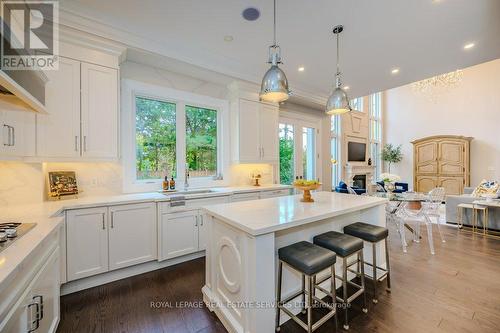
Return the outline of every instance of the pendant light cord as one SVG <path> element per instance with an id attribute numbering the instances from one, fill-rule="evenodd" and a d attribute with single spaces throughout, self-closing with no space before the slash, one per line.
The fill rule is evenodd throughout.
<path id="1" fill-rule="evenodd" d="M 276 0 L 274 0 L 274 14 L 273 23 L 274 35 L 273 46 L 276 46 L 277 42 L 276 33 Z"/>
<path id="2" fill-rule="evenodd" d="M 336 35 L 337 39 L 337 68 L 337 75 L 341 74 L 340 73 L 340 67 L 339 62 L 340 64 L 339 49 L 339 34 L 341 33 L 337 33 Z"/>

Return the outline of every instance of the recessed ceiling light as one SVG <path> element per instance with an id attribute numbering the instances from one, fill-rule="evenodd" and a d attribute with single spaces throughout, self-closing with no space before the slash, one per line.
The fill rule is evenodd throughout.
<path id="1" fill-rule="evenodd" d="M 474 43 L 469 43 L 465 44 L 463 48 L 466 50 L 469 49 L 473 48 L 475 45 Z"/>
<path id="2" fill-rule="evenodd" d="M 344 86 L 343 90 L 344 89 L 345 90 L 349 90 L 350 88 L 350 86 Z"/>
<path id="3" fill-rule="evenodd" d="M 224 35 L 224 41 L 227 42 L 232 42 L 234 39 L 234 37 L 230 35 L 226 35 L 225 37 Z"/>
<path id="4" fill-rule="evenodd" d="M 299 73 L 300 72 L 303 72 L 305 69 L 306 68 L 302 66 L 298 68 Z"/>
<path id="5" fill-rule="evenodd" d="M 398 74 L 400 70 L 398 69 L 400 68 L 395 68 L 391 70 L 391 73 L 394 74 Z"/>

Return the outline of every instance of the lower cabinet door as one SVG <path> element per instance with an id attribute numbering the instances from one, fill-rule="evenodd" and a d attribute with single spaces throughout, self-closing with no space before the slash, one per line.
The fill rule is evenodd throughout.
<path id="1" fill-rule="evenodd" d="M 18 333 L 35 332 L 55 332 L 59 321 L 60 313 L 59 303 L 60 293 L 60 259 L 59 248 L 56 248 L 52 253 L 40 270 L 35 276 L 30 284 L 5 320 L 0 323 L 0 332 Z"/>
<path id="2" fill-rule="evenodd" d="M 426 193 L 438 186 L 438 178 L 434 176 L 417 176 L 416 179 L 415 189 L 417 192 L 421 192 Z"/>
<path id="3" fill-rule="evenodd" d="M 191 211 L 165 214 L 161 214 L 161 253 L 160 260 L 168 259 L 192 253 L 198 251 L 198 210 Z"/>
<path id="4" fill-rule="evenodd" d="M 201 250 L 206 250 L 207 246 L 208 236 L 207 234 L 208 230 L 207 222 L 204 218 L 203 214 L 200 214 L 198 218 L 198 250 L 203 251 Z"/>
<path id="5" fill-rule="evenodd" d="M 34 332 L 55 332 L 59 322 L 60 310 L 60 263 L 59 248 L 57 248 L 48 261 L 32 288 L 32 302 L 37 302 L 39 307 L 38 320 L 39 328 Z"/>
<path id="6" fill-rule="evenodd" d="M 67 255 L 67 279 L 70 281 L 94 275 L 108 271 L 108 211 L 106 207 L 95 208 L 72 210 L 68 211 L 66 217 Z"/>
<path id="7" fill-rule="evenodd" d="M 157 259 L 157 236 L 156 207 L 156 203 L 138 204 L 109 207 L 110 218 L 109 239 L 109 266 L 110 270 L 117 269 L 149 261 Z"/>

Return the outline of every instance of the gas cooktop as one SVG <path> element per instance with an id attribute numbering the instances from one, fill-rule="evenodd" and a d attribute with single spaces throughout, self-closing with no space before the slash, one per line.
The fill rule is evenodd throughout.
<path id="1" fill-rule="evenodd" d="M 33 223 L 25 223 L 9 222 L 7 223 L 0 223 L 0 252 L 4 250 L 18 239 L 25 234 L 37 224 Z"/>

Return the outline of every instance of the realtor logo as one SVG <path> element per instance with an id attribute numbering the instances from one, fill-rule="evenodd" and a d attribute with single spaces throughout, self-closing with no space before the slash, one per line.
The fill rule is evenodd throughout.
<path id="1" fill-rule="evenodd" d="M 58 1 L 29 1 L 1 0 L 1 12 L 2 16 L 1 29 L 1 61 L 0 66 L 2 70 L 31 70 L 35 69 L 50 70 L 54 70 L 58 69 L 58 63 L 57 58 L 59 49 L 58 40 L 58 19 L 59 14 Z"/>

